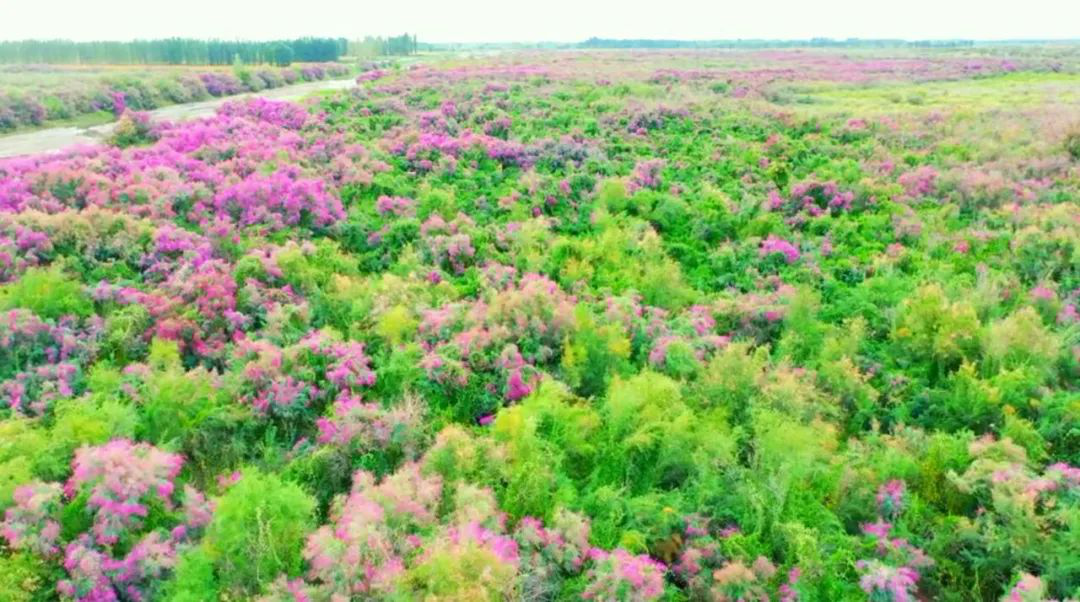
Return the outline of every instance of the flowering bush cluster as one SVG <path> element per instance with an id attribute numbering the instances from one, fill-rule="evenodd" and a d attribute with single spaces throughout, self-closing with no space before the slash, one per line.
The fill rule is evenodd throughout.
<path id="1" fill-rule="evenodd" d="M 13 93 L 0 95 L 0 131 L 40 125 L 49 120 L 64 119 L 101 111 L 110 111 L 118 118 L 128 110 L 143 111 L 173 104 L 180 104 L 280 87 L 302 81 L 313 81 L 347 76 L 351 72 L 348 66 L 335 63 L 311 64 L 290 68 L 244 71 L 239 75 L 226 70 L 195 72 L 184 70 L 164 74 L 149 72 L 144 74 L 138 73 L 123 78 L 105 77 L 83 82 L 77 87 L 57 90 L 48 96 Z"/>
<path id="2" fill-rule="evenodd" d="M 79 448 L 75 454 L 71 477 L 64 486 L 38 482 L 22 486 L 16 490 L 12 507 L 7 510 L 0 532 L 12 549 L 32 552 L 61 561 L 67 576 L 56 584 L 56 590 L 66 600 L 146 600 L 175 566 L 177 549 L 210 522 L 212 506 L 200 492 L 188 484 L 179 496 L 175 490 L 175 481 L 183 462 L 180 456 L 162 451 L 147 444 L 116 439 L 100 446 Z M 85 513 L 89 519 L 88 531 L 68 536 L 83 520 L 71 523 L 71 516 Z M 171 523 L 175 525 L 170 531 L 163 528 Z"/>
<path id="3" fill-rule="evenodd" d="M 128 109 L 130 137 L 105 145 L 0 161 L 0 600 L 347 600 L 1067 600 L 1077 598 L 1076 527 L 1080 511 L 1076 398 L 1080 372 L 1080 221 L 1076 167 L 1052 124 L 1068 117 L 1051 99 L 1072 88 L 1075 58 L 1057 49 L 1015 49 L 847 56 L 826 51 L 710 53 L 511 53 L 367 74 L 358 87 L 299 103 L 254 99 L 224 104 L 213 117 L 178 123 L 147 123 L 129 111 L 145 106 L 134 92 L 108 98 L 108 109 Z M 242 78 L 216 74 L 189 84 L 224 92 L 256 83 L 254 70 Z"/>

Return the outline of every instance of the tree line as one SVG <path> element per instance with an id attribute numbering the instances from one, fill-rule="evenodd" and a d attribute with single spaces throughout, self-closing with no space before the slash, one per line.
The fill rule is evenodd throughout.
<path id="1" fill-rule="evenodd" d="M 347 52 L 348 56 L 362 58 L 368 58 L 376 56 L 399 55 L 408 55 L 415 54 L 419 47 L 416 35 L 406 33 L 396 36 L 386 37 L 366 36 L 366 38 L 348 41 Z"/>
<path id="2" fill-rule="evenodd" d="M 327 38 L 306 37 L 287 40 L 267 41 L 234 41 L 175 38 L 155 40 L 77 42 L 69 40 L 29 40 L 0 42 L 0 63 L 47 64 L 154 64 L 225 65 L 239 62 L 245 64 L 275 64 L 284 66 L 294 62 L 320 62 L 335 61 L 347 52 L 349 43 L 345 38 Z"/>

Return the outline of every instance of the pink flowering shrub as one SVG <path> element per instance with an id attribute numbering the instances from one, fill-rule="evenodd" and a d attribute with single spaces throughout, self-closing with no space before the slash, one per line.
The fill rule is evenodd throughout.
<path id="1" fill-rule="evenodd" d="M 83 367 L 95 357 L 101 326 L 99 322 L 93 322 L 86 327 L 80 327 L 76 321 L 66 317 L 52 324 L 25 310 L 16 309 L 0 313 L 0 394 L 11 409 L 29 415 L 42 415 L 56 399 L 74 396 L 79 389 Z"/>
<path id="2" fill-rule="evenodd" d="M 150 594 L 177 563 L 174 542 L 164 538 L 157 532 L 152 532 L 136 543 L 122 559 L 114 559 L 95 549 L 86 537 L 70 544 L 67 549 L 64 562 L 69 577 L 58 583 L 57 590 L 66 599 L 81 601 L 116 600 L 125 599 L 138 602 L 151 599 Z"/>
<path id="3" fill-rule="evenodd" d="M 38 482 L 18 487 L 14 493 L 14 506 L 7 509 L 3 522 L 0 526 L 0 534 L 11 548 L 17 550 L 28 550 L 44 556 L 51 556 L 59 551 L 57 544 L 60 534 L 60 525 L 57 520 L 60 507 L 62 490 L 59 484 Z"/>
<path id="4" fill-rule="evenodd" d="M 361 471 L 354 475 L 352 490 L 347 497 L 337 502 L 332 516 L 333 526 L 324 526 L 309 537 L 304 551 L 309 567 L 308 578 L 328 594 L 347 596 L 373 592 L 384 592 L 392 587 L 394 579 L 404 571 L 405 558 L 415 553 L 419 541 L 416 535 L 419 530 L 434 524 L 436 508 L 442 492 L 442 484 L 439 477 L 423 477 L 417 464 L 409 464 L 377 485 L 373 476 Z"/>
<path id="5" fill-rule="evenodd" d="M 801 254 L 798 249 L 789 241 L 772 236 L 770 236 L 762 242 L 759 252 L 759 257 L 766 258 L 776 255 L 780 255 L 787 264 L 792 264 L 799 260 Z"/>
<path id="6" fill-rule="evenodd" d="M 894 567 L 877 560 L 861 560 L 858 564 L 858 568 L 862 574 L 859 582 L 860 586 L 866 593 L 869 600 L 884 602 L 913 602 L 918 599 L 915 594 L 919 577 L 917 571 L 906 566 Z"/>
<path id="7" fill-rule="evenodd" d="M 853 191 L 840 189 L 839 185 L 832 181 L 821 182 L 809 180 L 792 185 L 786 198 L 775 191 L 770 192 L 766 205 L 767 209 L 784 215 L 786 223 L 793 227 L 799 227 L 814 219 L 831 214 L 839 214 L 851 211 L 855 208 L 856 195 Z"/>
<path id="8" fill-rule="evenodd" d="M 455 303 L 425 312 L 419 325 L 419 334 L 426 354 L 421 363 L 429 380 L 441 386 L 459 386 L 474 384 L 487 389 L 487 394 L 511 401 L 518 401 L 533 390 L 537 370 L 557 359 L 565 335 L 571 326 L 573 298 L 563 292 L 557 283 L 537 274 L 524 274 L 515 286 L 489 292 L 488 299 L 478 301 L 470 306 Z"/>
<path id="9" fill-rule="evenodd" d="M 517 545 L 521 595 L 526 597 L 551 595 L 565 578 L 582 573 L 589 560 L 589 523 L 584 517 L 565 510 L 561 510 L 556 513 L 551 527 L 545 527 L 541 521 L 531 517 L 522 518 L 511 535 Z"/>
<path id="10" fill-rule="evenodd" d="M 366 451 L 383 450 L 397 450 L 406 457 L 412 457 L 418 454 L 422 435 L 422 411 L 417 401 L 408 399 L 389 409 L 384 408 L 377 403 L 365 402 L 359 397 L 343 392 L 333 402 L 330 418 L 320 418 L 317 422 L 319 443 L 354 450 Z"/>
<path id="11" fill-rule="evenodd" d="M 466 267 L 473 265 L 476 253 L 469 232 L 473 232 L 475 225 L 465 214 L 460 214 L 448 223 L 438 215 L 431 216 L 422 224 L 420 229 L 430 261 L 436 265 L 452 270 L 455 274 L 462 274 Z"/>
<path id="12" fill-rule="evenodd" d="M 513 598 L 517 587 L 516 579 L 518 562 L 516 543 L 511 539 L 475 524 L 452 527 L 431 545 L 403 577 L 399 591 L 408 597 L 483 600 L 497 600 Z"/>
<path id="13" fill-rule="evenodd" d="M 589 584 L 581 596 L 585 599 L 592 600 L 646 601 L 659 599 L 664 591 L 663 575 L 667 569 L 661 564 L 645 555 L 633 555 L 622 549 L 617 549 L 609 553 L 598 549 L 590 552 L 594 565 L 588 574 Z"/>
<path id="14" fill-rule="evenodd" d="M 415 201 L 404 197 L 393 197 L 382 195 L 377 199 L 376 206 L 376 211 L 381 215 L 391 215 L 396 217 L 411 216 L 415 215 Z"/>
<path id="15" fill-rule="evenodd" d="M 161 451 L 147 444 L 118 439 L 99 446 L 85 446 L 77 450 L 72 465 L 73 474 L 65 485 L 35 482 L 16 489 L 14 506 L 8 509 L 0 528 L 0 534 L 13 549 L 30 551 L 61 563 L 66 577 L 56 583 L 56 590 L 63 599 L 81 601 L 112 600 L 148 601 L 175 566 L 177 546 L 197 535 L 211 520 L 213 505 L 194 487 L 186 484 L 181 495 L 175 495 L 174 482 L 182 463 L 180 456 Z M 63 542 L 61 520 L 66 530 L 82 521 L 71 522 L 72 512 L 85 513 L 90 530 Z M 175 525 L 170 531 L 162 529 L 170 523 Z"/>
<path id="16" fill-rule="evenodd" d="M 87 508 L 94 516 L 93 534 L 95 542 L 102 545 L 114 544 L 125 531 L 137 529 L 148 514 L 150 502 L 158 502 L 171 509 L 174 490 L 174 480 L 184 462 L 180 456 L 161 451 L 148 444 L 119 439 L 97 447 L 83 447 L 76 451 L 73 467 L 73 474 L 63 488 L 69 498 L 81 493 L 86 495 Z"/>
<path id="17" fill-rule="evenodd" d="M 362 343 L 341 341 L 321 331 L 312 331 L 299 342 L 286 348 L 281 348 L 266 340 L 245 340 L 238 346 L 237 369 L 242 399 L 251 405 L 258 414 L 286 417 L 302 416 L 312 407 L 335 398 L 346 399 L 375 382 L 375 372 L 370 369 L 370 360 Z"/>
<path id="18" fill-rule="evenodd" d="M 862 525 L 863 533 L 873 540 L 878 558 L 859 560 L 856 567 L 861 573 L 860 586 L 872 600 L 895 602 L 913 602 L 916 598 L 918 583 L 921 577 L 920 570 L 933 565 L 933 560 L 920 549 L 910 544 L 907 539 L 890 537 L 894 526 L 886 519 L 898 517 L 903 509 L 905 485 L 902 481 L 892 480 L 881 486 L 877 494 L 878 521 Z"/>
<path id="19" fill-rule="evenodd" d="M 737 526 L 729 526 L 712 534 L 699 518 L 695 517 L 687 520 L 679 540 L 685 542 L 677 560 L 671 567 L 671 572 L 694 598 L 713 600 L 755 600 L 764 602 L 771 599 L 769 594 L 770 584 L 776 572 L 776 568 L 767 558 L 760 556 L 747 566 L 744 561 L 726 557 L 721 550 L 723 540 L 739 533 Z M 797 567 L 788 572 L 788 578 L 777 591 L 779 599 L 792 601 L 801 599 L 797 585 L 800 573 Z"/>
<path id="20" fill-rule="evenodd" d="M 931 166 L 921 166 L 913 171 L 907 172 L 901 175 L 897 180 L 899 184 L 903 187 L 908 198 L 917 199 L 931 196 L 936 191 L 936 182 L 938 175 L 937 170 Z"/>
<path id="21" fill-rule="evenodd" d="M 665 167 L 666 162 L 661 159 L 650 159 L 652 160 L 643 161 L 636 164 L 627 187 L 628 192 L 632 193 L 637 190 L 642 188 L 651 189 L 659 189 L 661 185 L 660 171 Z"/>
<path id="22" fill-rule="evenodd" d="M 1001 602 L 1041 602 L 1046 600 L 1046 585 L 1039 577 L 1026 573 L 1022 573 L 1011 588 L 1006 595 L 1001 598 Z"/>
<path id="23" fill-rule="evenodd" d="M 894 479 L 889 481 L 880 487 L 876 495 L 877 508 L 879 515 L 888 518 L 898 516 L 903 509 L 903 505 L 905 490 L 905 483 L 901 480 Z"/>
<path id="24" fill-rule="evenodd" d="M 44 231 L 40 231 L 31 226 L 25 226 L 12 220 L 0 219 L 0 283 L 11 281 L 31 267 L 48 263 L 52 256 L 54 248 L 49 234 Z"/>

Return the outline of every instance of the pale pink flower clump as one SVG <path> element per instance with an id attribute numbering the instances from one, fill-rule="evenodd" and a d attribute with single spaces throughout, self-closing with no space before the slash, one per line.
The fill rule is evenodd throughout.
<path id="1" fill-rule="evenodd" d="M 359 471 L 354 475 L 352 491 L 345 499 L 339 502 L 331 516 L 332 523 L 319 529 L 308 538 L 304 553 L 309 565 L 308 578 L 332 595 L 345 598 L 370 592 L 387 591 L 396 577 L 405 570 L 404 557 L 416 548 L 418 541 L 414 536 L 421 529 L 434 525 L 436 510 L 442 495 L 442 483 L 438 476 L 423 476 L 417 464 L 407 464 L 378 485 L 370 473 Z"/>
<path id="2" fill-rule="evenodd" d="M 73 474 L 65 486 L 65 493 L 70 497 L 81 491 L 88 491 L 87 505 L 94 518 L 93 530 L 95 539 L 99 544 L 108 545 L 116 542 L 123 531 L 138 527 L 148 512 L 148 503 L 155 498 L 161 500 L 167 508 L 172 506 L 173 482 L 183 463 L 182 456 L 162 451 L 146 443 L 134 443 L 125 439 L 117 439 L 103 445 L 94 447 L 84 446 L 76 451 L 73 463 Z"/>
<path id="3" fill-rule="evenodd" d="M 658 599 L 663 594 L 666 566 L 646 555 L 633 555 L 620 548 L 609 553 L 594 548 L 590 554 L 594 562 L 593 569 L 589 571 L 589 585 L 581 596 L 587 600 L 623 600 L 629 602 L 641 602 Z"/>
<path id="4" fill-rule="evenodd" d="M 60 507 L 62 491 L 59 484 L 36 482 L 15 488 L 13 499 L 15 505 L 7 509 L 4 520 L 0 525 L 0 535 L 13 550 L 28 550 L 38 554 L 49 556 L 58 552 L 57 541 L 60 534 L 60 525 L 55 519 Z"/>
<path id="5" fill-rule="evenodd" d="M 876 496 L 877 507 L 880 515 L 887 517 L 893 517 L 899 514 L 903 507 L 903 498 L 905 490 L 905 485 L 904 481 L 895 479 L 889 481 L 880 487 Z"/>
<path id="6" fill-rule="evenodd" d="M 915 592 L 919 576 L 915 570 L 905 566 L 894 567 L 877 560 L 859 560 L 856 566 L 863 574 L 859 582 L 862 589 L 869 595 L 872 600 L 886 600 L 890 602 L 912 602 L 916 601 Z"/>
<path id="7" fill-rule="evenodd" d="M 785 240 L 771 235 L 762 242 L 759 252 L 759 256 L 764 258 L 776 254 L 782 255 L 786 263 L 791 264 L 797 261 L 801 255 L 797 247 L 790 242 Z"/>

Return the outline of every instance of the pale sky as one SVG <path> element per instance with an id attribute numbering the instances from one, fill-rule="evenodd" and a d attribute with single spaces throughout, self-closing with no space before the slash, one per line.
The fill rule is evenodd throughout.
<path id="1" fill-rule="evenodd" d="M 581 41 L 589 37 L 693 39 L 848 37 L 926 39 L 961 38 L 969 39 L 1080 38 L 1080 0 L 541 0 L 537 1 L 481 0 L 225 0 L 0 0 L 0 39 L 63 38 L 82 40 L 182 37 L 237 39 L 271 39 L 306 35 L 356 37 L 414 32 L 425 42 Z"/>

